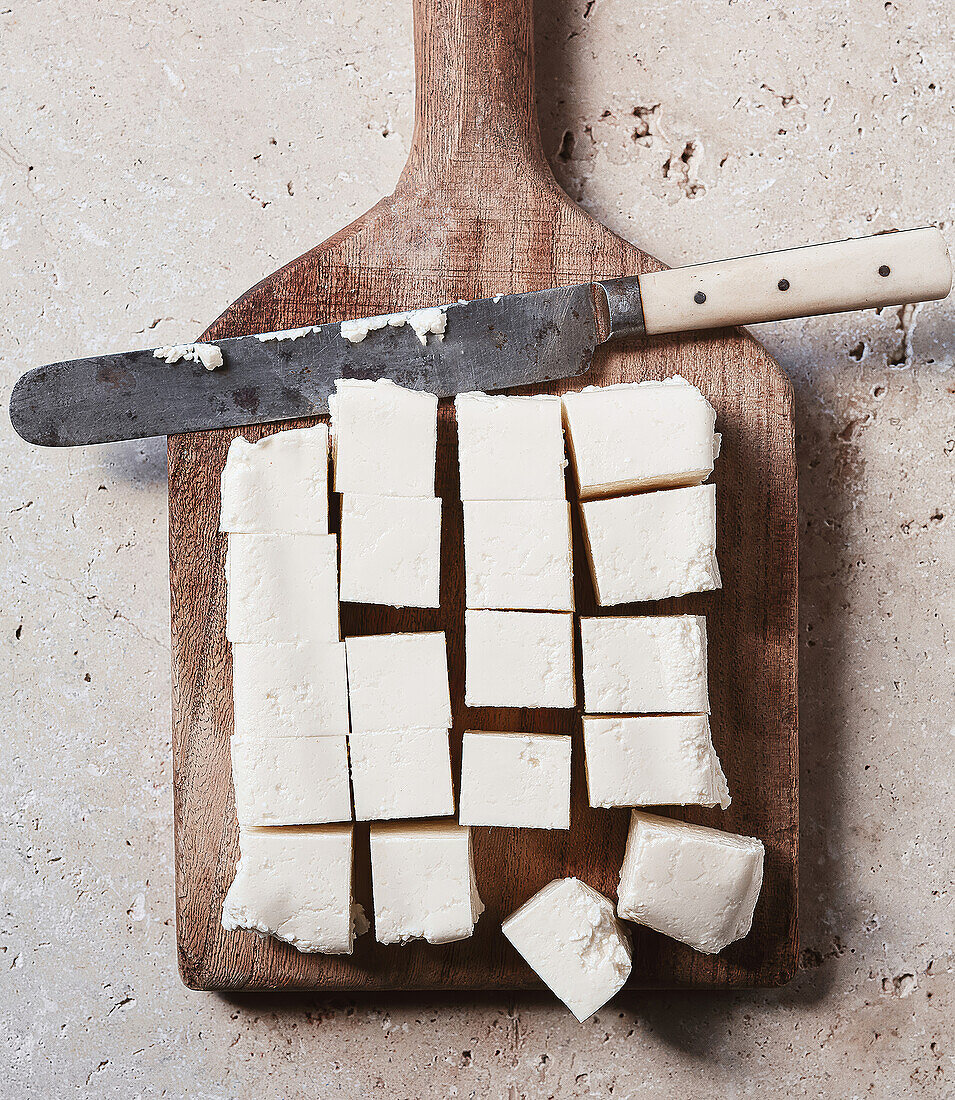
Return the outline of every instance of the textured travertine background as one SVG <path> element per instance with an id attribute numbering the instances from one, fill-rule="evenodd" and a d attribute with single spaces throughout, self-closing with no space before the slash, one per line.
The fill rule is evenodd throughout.
<path id="1" fill-rule="evenodd" d="M 0 424 L 2 782 L 0 848 L 0 1094 L 4 1097 L 452 1097 L 940 1096 L 955 1095 L 955 966 L 952 823 L 955 812 L 955 576 L 955 304 L 784 324 L 761 333 L 796 382 L 802 506 L 802 970 L 790 988 L 775 992 L 640 996 L 620 1000 L 581 1027 L 547 998 L 405 996 L 356 1000 L 222 998 L 183 990 L 175 973 L 169 740 L 164 448 L 159 441 L 59 453 L 29 449 Z M 190 339 L 248 285 L 359 214 L 394 183 L 409 145 L 412 77 L 409 4 L 384 0 L 6 0 L 0 9 L 0 381 L 3 404 L 20 369 L 61 357 Z M 938 221 L 955 242 L 955 15 L 943 0 L 821 2 L 552 0 L 538 18 L 541 121 L 555 169 L 568 190 L 609 225 L 672 263 Z"/>

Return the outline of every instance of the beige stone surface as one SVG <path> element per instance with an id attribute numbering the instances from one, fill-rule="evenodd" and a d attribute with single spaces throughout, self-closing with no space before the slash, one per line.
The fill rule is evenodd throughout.
<path id="1" fill-rule="evenodd" d="M 622 997 L 582 1027 L 546 997 L 224 998 L 185 991 L 174 970 L 164 450 L 159 441 L 58 452 L 30 449 L 0 424 L 2 721 L 0 985 L 1 1097 L 452 1097 L 955 1096 L 955 907 L 953 903 L 955 538 L 955 304 L 787 323 L 761 332 L 797 386 L 802 514 L 802 971 L 785 991 Z M 412 72 L 409 3 L 279 0 L 9 0 L 0 9 L 0 382 L 3 404 L 20 369 L 65 356 L 190 339 L 246 286 L 342 225 L 391 188 L 409 146 Z M 943 0 L 703 3 L 561 0 L 540 6 L 541 123 L 557 174 L 572 194 L 611 226 L 672 263 L 936 221 L 955 238 L 955 15 Z"/>

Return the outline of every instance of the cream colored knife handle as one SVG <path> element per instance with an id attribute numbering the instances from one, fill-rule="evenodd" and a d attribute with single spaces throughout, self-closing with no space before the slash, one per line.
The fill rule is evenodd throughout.
<path id="1" fill-rule="evenodd" d="M 937 228 L 922 228 L 701 264 L 643 275 L 638 279 L 645 332 L 650 335 L 770 321 L 946 298 L 952 286 L 952 267 L 945 241 Z"/>

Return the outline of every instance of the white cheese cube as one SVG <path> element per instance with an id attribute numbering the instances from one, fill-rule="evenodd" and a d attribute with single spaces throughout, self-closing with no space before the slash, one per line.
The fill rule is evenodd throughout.
<path id="1" fill-rule="evenodd" d="M 715 953 L 748 934 L 763 880 L 764 845 L 757 839 L 660 817 L 633 810 L 618 894 L 618 912 L 621 917 L 647 926 L 704 953 Z"/>
<path id="2" fill-rule="evenodd" d="M 237 533 L 229 536 L 227 563 L 227 637 L 230 641 L 267 643 L 301 641 L 339 642 L 337 540 L 335 535 L 282 535 Z"/>
<path id="3" fill-rule="evenodd" d="M 653 715 L 634 717 L 584 717 L 583 722 L 588 786 L 591 805 L 599 807 L 676 805 L 729 806 L 731 800 L 720 762 L 712 744 L 708 718 L 704 715 Z"/>
<path id="4" fill-rule="evenodd" d="M 346 647 L 351 723 L 352 730 L 359 733 L 413 729 L 448 729 L 452 726 L 446 641 L 443 631 L 354 637 L 346 639 Z"/>
<path id="5" fill-rule="evenodd" d="M 234 642 L 232 646 L 233 674 L 234 726 L 235 736 L 261 739 L 269 737 L 340 735 L 348 732 L 348 700 L 344 643 L 281 643 L 263 644 Z"/>
<path id="6" fill-rule="evenodd" d="M 444 729 L 419 729 L 350 734 L 349 743 L 356 819 L 361 821 L 449 816 L 455 813 L 448 730 Z"/>
<path id="7" fill-rule="evenodd" d="M 568 708 L 575 706 L 574 643 L 573 618 L 572 613 L 465 611 L 466 680 L 465 702 L 468 707 L 491 706 L 533 708 L 549 707 Z"/>
<path id="8" fill-rule="evenodd" d="M 466 607 L 479 609 L 574 610 L 571 550 L 570 507 L 565 501 L 533 501 L 465 501 L 463 505 L 466 587 Z"/>
<path id="9" fill-rule="evenodd" d="M 424 939 L 431 943 L 447 943 L 470 937 L 484 907 L 478 894 L 474 873 L 469 829 L 452 823 L 374 824 L 369 828 L 376 939 L 382 943 L 406 943 L 414 939 Z"/>
<path id="10" fill-rule="evenodd" d="M 336 383 L 336 392 L 329 397 L 333 434 L 334 483 L 336 492 L 375 495 L 434 496 L 435 478 L 438 399 L 433 394 L 401 388 L 389 379 L 368 380 L 340 379 Z"/>
<path id="11" fill-rule="evenodd" d="M 562 395 L 572 458 L 582 499 L 654 488 L 663 488 L 699 484 L 711 473 L 719 448 L 719 437 L 714 434 L 715 411 L 699 390 L 678 376 L 667 380 L 617 384 L 601 388 L 589 387 L 580 392 Z"/>
<path id="12" fill-rule="evenodd" d="M 709 713 L 707 677 L 706 621 L 703 616 L 679 615 L 675 616 L 650 616 L 581 618 L 582 664 L 585 709 L 592 714 L 627 713 Z"/>
<path id="13" fill-rule="evenodd" d="M 716 498 L 714 485 L 704 485 L 625 497 L 587 501 L 582 504 L 585 539 L 599 604 L 603 606 L 660 599 L 719 588 L 721 583 L 716 556 Z"/>
<path id="14" fill-rule="evenodd" d="M 460 496 L 462 500 L 505 500 L 566 499 L 565 468 L 566 464 L 560 398 L 555 396 L 491 396 L 478 392 L 458 394 L 455 403 L 459 448 Z"/>
<path id="15" fill-rule="evenodd" d="M 252 444 L 240 435 L 232 440 L 221 479 L 220 531 L 228 532 L 259 533 L 297 533 L 328 534 L 328 427 L 324 423 L 314 427 L 280 431 Z"/>
<path id="16" fill-rule="evenodd" d="M 612 998 L 626 984 L 632 965 L 630 936 L 616 919 L 612 902 L 575 877 L 552 881 L 503 922 L 501 931 L 542 980 L 582 1023 Z"/>
<path id="17" fill-rule="evenodd" d="M 459 822 L 464 825 L 559 829 L 568 829 L 570 824 L 571 758 L 571 737 L 565 735 L 467 731 L 463 739 Z"/>
<path id="18" fill-rule="evenodd" d="M 356 495 L 346 495 L 342 497 L 340 597 L 342 601 L 381 604 L 402 607 L 438 607 L 440 603 L 439 591 L 441 536 L 441 500 L 436 498 Z"/>
<path id="19" fill-rule="evenodd" d="M 233 737 L 231 741 L 232 766 L 237 816 L 240 826 L 271 826 L 316 824 L 350 821 L 352 816 L 346 735 L 334 736 L 299 736 L 259 738 Z"/>
<path id="20" fill-rule="evenodd" d="M 361 907 L 352 902 L 352 827 L 339 825 L 290 828 L 241 828 L 239 838 L 240 853 L 234 880 L 223 904 L 222 923 L 225 930 L 248 929 L 275 936 L 306 953 L 352 954 L 354 937 L 368 928 Z"/>

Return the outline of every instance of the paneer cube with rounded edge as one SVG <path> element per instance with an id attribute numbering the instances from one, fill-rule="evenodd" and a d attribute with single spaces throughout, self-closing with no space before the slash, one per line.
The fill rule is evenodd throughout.
<path id="1" fill-rule="evenodd" d="M 484 907 L 477 890 L 472 859 L 470 829 L 453 823 L 418 822 L 375 824 L 369 828 L 376 940 L 382 943 L 406 943 L 419 938 L 435 944 L 452 942 L 470 937 Z"/>
<path id="2" fill-rule="evenodd" d="M 305 953 L 352 954 L 354 938 L 369 929 L 361 906 L 352 902 L 352 825 L 329 825 L 291 828 L 240 828 L 239 855 L 234 878 L 223 904 L 222 925 L 225 930 L 247 929 L 273 935 Z"/>
<path id="3" fill-rule="evenodd" d="M 612 998 L 626 983 L 632 968 L 630 936 L 615 917 L 612 902 L 575 877 L 552 881 L 502 923 L 502 932 L 541 979 L 582 1023 Z"/>
<path id="4" fill-rule="evenodd" d="M 708 718 L 704 715 L 653 715 L 637 716 L 583 717 L 586 767 L 590 804 L 596 807 L 618 807 L 684 805 L 719 806 L 726 810 L 731 801 L 722 767 L 712 743 Z"/>
<path id="5" fill-rule="evenodd" d="M 716 953 L 749 933 L 763 878 L 764 846 L 759 839 L 656 816 L 634 809 L 620 879 L 617 911 L 621 917 L 647 926 L 704 953 Z"/>

